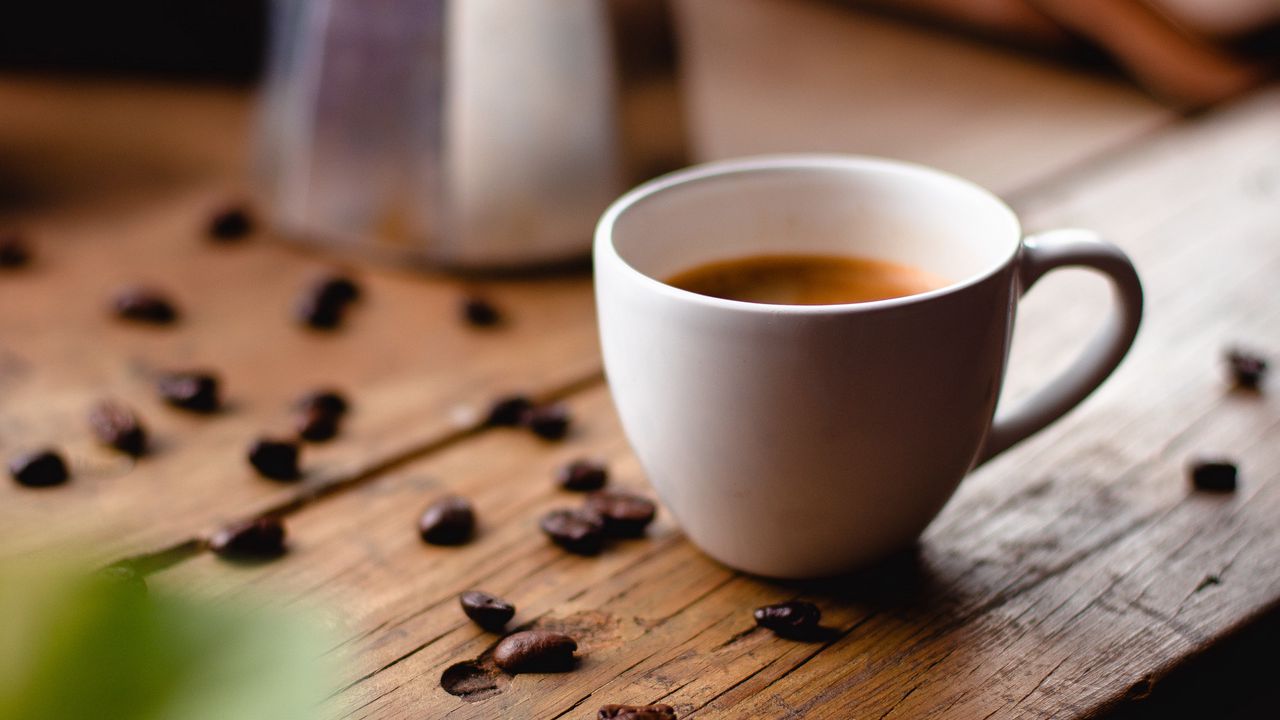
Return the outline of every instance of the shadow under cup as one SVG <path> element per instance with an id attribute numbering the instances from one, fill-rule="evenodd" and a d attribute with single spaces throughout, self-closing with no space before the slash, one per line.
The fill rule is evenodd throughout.
<path id="1" fill-rule="evenodd" d="M 714 163 L 661 177 L 620 198 L 602 217 L 595 240 L 596 291 L 605 368 L 623 428 L 651 482 L 693 542 L 714 557 L 735 568 L 774 577 L 812 577 L 840 573 L 877 559 L 912 542 L 941 508 L 977 457 L 990 424 L 1001 383 L 1013 314 L 1020 226 L 1012 211 L 989 191 L 942 172 L 895 161 L 850 157 L 783 156 Z M 909 265 L 947 279 L 951 284 L 926 293 L 865 303 L 837 305 L 769 305 L 706 297 L 667 285 L 662 280 L 703 263 L 777 254 L 845 255 Z"/>

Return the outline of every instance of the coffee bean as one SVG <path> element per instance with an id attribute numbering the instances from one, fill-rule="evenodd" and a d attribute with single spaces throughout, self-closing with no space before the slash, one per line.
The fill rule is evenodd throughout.
<path id="1" fill-rule="evenodd" d="M 496 400 L 492 405 L 485 421 L 485 425 L 492 427 L 513 427 L 521 424 L 526 414 L 533 406 L 532 400 L 528 396 L 516 394 L 502 397 Z"/>
<path id="2" fill-rule="evenodd" d="M 494 648 L 493 657 L 495 664 L 501 669 L 511 674 L 528 673 L 561 672 L 572 668 L 577 643 L 574 639 L 561 633 L 545 630 L 529 630 L 511 634 L 500 641 Z"/>
<path id="3" fill-rule="evenodd" d="M 113 300 L 114 312 L 119 318 L 139 322 L 162 325 L 174 323 L 178 318 L 179 314 L 173 302 L 162 292 L 156 289 L 143 286 L 131 286 L 119 290 Z"/>
<path id="4" fill-rule="evenodd" d="M 251 445 L 248 454 L 248 461 L 259 474 L 267 478 L 277 480 L 293 480 L 300 476 L 298 443 L 288 440 L 260 438 Z"/>
<path id="5" fill-rule="evenodd" d="M 588 496 L 584 505 L 590 510 L 603 518 L 605 534 L 612 537 L 637 537 L 643 535 L 647 526 L 655 519 L 656 507 L 652 501 L 638 495 L 621 491 L 597 491 Z"/>
<path id="6" fill-rule="evenodd" d="M 33 254 L 29 243 L 18 231 L 0 231 L 0 269 L 13 269 L 27 266 L 31 261 Z"/>
<path id="7" fill-rule="evenodd" d="M 480 591 L 473 590 L 461 593 L 459 600 L 465 614 L 480 627 L 493 632 L 500 632 L 515 614 L 516 609 L 512 604 L 494 595 Z"/>
<path id="8" fill-rule="evenodd" d="M 595 555 L 601 551 L 604 539 L 604 521 L 596 512 L 585 508 L 554 510 L 544 515 L 540 522 L 540 529 L 556 544 L 573 553 L 583 555 Z"/>
<path id="9" fill-rule="evenodd" d="M 1232 462 L 1225 459 L 1203 459 L 1194 462 L 1191 467 L 1191 477 L 1193 485 L 1198 490 L 1214 492 L 1233 492 L 1237 489 L 1238 477 L 1238 467 Z"/>
<path id="10" fill-rule="evenodd" d="M 337 435 L 339 426 L 339 416 L 321 411 L 314 408 L 298 415 L 296 421 L 297 434 L 302 440 L 310 442 L 324 442 L 332 439 Z"/>
<path id="11" fill-rule="evenodd" d="M 633 705 L 609 704 L 599 708 L 597 715 L 597 720 L 679 720 L 673 707 L 665 704 Z"/>
<path id="12" fill-rule="evenodd" d="M 458 545 L 467 542 L 473 535 L 476 523 L 474 509 L 468 500 L 459 496 L 446 496 L 434 502 L 426 508 L 419 520 L 419 532 L 425 542 L 436 545 Z"/>
<path id="13" fill-rule="evenodd" d="M 330 275 L 318 279 L 305 289 L 298 302 L 296 309 L 297 319 L 304 324 L 315 329 L 334 329 L 340 325 L 346 309 L 349 304 L 360 297 L 360 289 L 354 281 L 344 275 Z"/>
<path id="14" fill-rule="evenodd" d="M 1238 349 L 1233 349 L 1228 352 L 1226 357 L 1236 386 L 1248 390 L 1258 390 L 1266 374 L 1268 364 L 1266 359 L 1257 354 Z"/>
<path id="15" fill-rule="evenodd" d="M 66 464 L 61 455 L 50 448 L 18 455 L 9 462 L 9 470 L 14 480 L 20 484 L 29 487 L 48 487 L 63 484 L 69 479 L 69 472 Z"/>
<path id="16" fill-rule="evenodd" d="M 570 422 L 570 416 L 566 407 L 560 404 L 554 404 L 534 407 L 525 413 L 522 422 L 536 435 L 544 439 L 556 441 L 565 438 L 568 433 Z"/>
<path id="17" fill-rule="evenodd" d="M 146 453 L 147 434 L 138 417 L 129 407 L 112 400 L 103 400 L 96 404 L 89 412 L 89 423 L 96 438 L 103 444 L 135 457 Z"/>
<path id="18" fill-rule="evenodd" d="M 350 303 L 360 299 L 361 291 L 359 285 L 348 276 L 341 274 L 328 274 L 316 280 L 312 287 L 312 292 L 325 302 L 332 303 Z"/>
<path id="19" fill-rule="evenodd" d="M 816 605 L 803 601 L 790 601 L 756 608 L 753 614 L 758 626 L 767 628 L 784 637 L 799 637 L 817 631 L 822 614 Z"/>
<path id="20" fill-rule="evenodd" d="M 247 208 L 239 205 L 231 205 L 215 210 L 209 219 L 207 229 L 209 237 L 215 241 L 226 242 L 240 239 L 252 232 L 253 226 L 253 220 Z"/>
<path id="21" fill-rule="evenodd" d="M 157 388 L 163 400 L 171 406 L 195 412 L 206 413 L 215 412 L 220 406 L 218 378 L 211 373 L 198 371 L 166 373 L 157 379 Z"/>
<path id="22" fill-rule="evenodd" d="M 464 298 L 461 305 L 461 313 L 464 320 L 469 324 L 475 327 L 491 327 L 499 324 L 502 320 L 502 314 L 493 304 L 483 297 L 472 295 Z"/>
<path id="23" fill-rule="evenodd" d="M 339 391 L 331 389 L 318 389 L 301 396 L 294 404 L 295 409 L 301 412 L 305 412 L 314 410 L 327 414 L 338 416 L 346 414 L 349 409 L 349 404 L 345 397 Z"/>
<path id="24" fill-rule="evenodd" d="M 556 478 L 559 485 L 564 489 L 574 491 L 591 491 L 600 489 L 605 485 L 608 479 L 608 471 L 606 465 L 601 461 L 595 459 L 581 458 L 573 461 L 561 467 L 557 472 Z"/>
<path id="25" fill-rule="evenodd" d="M 209 548 L 219 556 L 235 559 L 266 559 L 281 556 L 285 551 L 285 529 L 282 521 L 278 517 L 270 516 L 232 525 L 215 533 L 209 541 Z"/>

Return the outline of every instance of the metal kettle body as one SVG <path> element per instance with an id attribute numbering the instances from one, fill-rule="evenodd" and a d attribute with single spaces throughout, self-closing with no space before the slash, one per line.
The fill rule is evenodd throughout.
<path id="1" fill-rule="evenodd" d="M 264 90 L 259 148 L 260 173 L 275 222 L 286 234 L 307 240 L 460 268 L 504 268 L 558 263 L 587 255 L 593 223 L 608 202 L 633 183 L 686 162 L 683 103 L 677 82 L 676 46 L 669 6 L 660 0 L 275 0 L 272 44 Z"/>

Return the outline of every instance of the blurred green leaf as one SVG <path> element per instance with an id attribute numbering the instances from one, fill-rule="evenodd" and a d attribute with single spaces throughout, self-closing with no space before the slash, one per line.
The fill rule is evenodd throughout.
<path id="1" fill-rule="evenodd" d="M 310 720 L 319 717 L 331 674 L 320 660 L 326 647 L 317 626 L 296 615 L 229 602 L 175 597 L 97 574 L 87 576 L 11 567 L 0 569 L 0 720 Z"/>

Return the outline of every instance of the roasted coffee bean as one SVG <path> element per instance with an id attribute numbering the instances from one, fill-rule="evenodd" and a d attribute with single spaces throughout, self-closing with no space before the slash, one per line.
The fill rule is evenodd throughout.
<path id="1" fill-rule="evenodd" d="M 638 495 L 621 491 L 597 491 L 588 496 L 584 505 L 591 511 L 603 518 L 605 534 L 612 537 L 637 537 L 643 535 L 647 526 L 655 519 L 656 507 L 652 501 Z"/>
<path id="2" fill-rule="evenodd" d="M 540 528 L 553 542 L 568 551 L 582 555 L 594 555 L 601 551 L 604 539 L 604 520 L 588 508 L 554 510 L 544 515 L 540 522 Z"/>
<path id="3" fill-rule="evenodd" d="M 755 609 L 753 615 L 758 626 L 767 628 L 784 637 L 793 637 L 802 636 L 817 630 L 821 617 L 821 612 L 816 605 L 803 601 L 791 601 L 765 606 Z"/>
<path id="4" fill-rule="evenodd" d="M 146 453 L 147 434 L 138 417 L 131 409 L 118 402 L 111 400 L 105 400 L 96 404 L 89 412 L 89 423 L 96 438 L 103 444 L 135 457 Z"/>
<path id="5" fill-rule="evenodd" d="M 434 502 L 426 508 L 419 520 L 419 532 L 425 542 L 436 545 L 458 545 L 467 542 L 473 535 L 476 523 L 474 509 L 468 500 L 459 496 L 446 496 Z"/>
<path id="6" fill-rule="evenodd" d="M 29 244 L 23 236 L 17 231 L 0 231 L 0 269 L 10 269 L 23 267 L 31 263 L 32 251 Z"/>
<path id="7" fill-rule="evenodd" d="M 313 329 L 328 330 L 337 328 L 341 323 L 345 308 L 344 304 L 322 302 L 312 295 L 305 295 L 299 300 L 296 310 L 296 317 L 299 322 Z"/>
<path id="8" fill-rule="evenodd" d="M 574 639 L 564 634 L 547 630 L 529 630 L 511 634 L 500 641 L 493 650 L 493 658 L 496 665 L 505 672 L 513 674 L 526 673 L 561 672 L 572 668 L 577 643 Z"/>
<path id="9" fill-rule="evenodd" d="M 665 704 L 637 705 L 608 704 L 598 708 L 597 720 L 678 720 L 677 716 L 673 707 Z"/>
<path id="10" fill-rule="evenodd" d="M 462 593 L 459 598 L 460 603 L 465 614 L 480 627 L 493 632 L 500 632 L 513 617 L 516 610 L 512 604 L 494 595 L 480 591 L 473 590 Z"/>
<path id="11" fill-rule="evenodd" d="M 292 480 L 300 477 L 299 458 L 300 450 L 298 444 L 289 440 L 260 438 L 251 445 L 248 454 L 248 461 L 257 472 L 264 477 L 276 480 Z"/>
<path id="12" fill-rule="evenodd" d="M 502 322 L 502 314 L 493 304 L 483 297 L 472 295 L 464 298 L 461 304 L 461 315 L 466 322 L 475 327 L 492 327 Z"/>
<path id="13" fill-rule="evenodd" d="M 564 489 L 574 491 L 589 491 L 598 490 L 604 486 L 608 479 L 608 471 L 606 465 L 601 461 L 595 459 L 581 458 L 573 461 L 559 468 L 556 477 L 558 484 Z"/>
<path id="14" fill-rule="evenodd" d="M 521 424 L 526 414 L 534 406 L 532 401 L 528 396 L 516 394 L 502 397 L 496 400 L 492 405 L 485 421 L 485 425 L 492 427 L 513 427 Z"/>
<path id="15" fill-rule="evenodd" d="M 537 406 L 524 413 L 523 422 L 535 435 L 548 440 L 561 440 L 567 436 L 570 424 L 570 416 L 566 407 L 560 404 L 553 404 L 549 405 Z"/>
<path id="16" fill-rule="evenodd" d="M 299 321 L 315 329 L 334 329 L 340 325 L 348 305 L 359 297 L 360 291 L 355 282 L 349 278 L 341 275 L 329 275 L 321 278 L 310 285 L 301 296 L 297 304 L 296 314 Z"/>
<path id="17" fill-rule="evenodd" d="M 69 472 L 66 464 L 61 455 L 50 448 L 18 455 L 9 462 L 9 470 L 14 480 L 20 484 L 29 487 L 49 487 L 65 483 L 69 478 Z"/>
<path id="18" fill-rule="evenodd" d="M 159 290 L 143 286 L 131 286 L 119 290 L 113 300 L 113 308 L 116 315 L 122 319 L 153 324 L 173 324 L 178 318 L 179 314 L 173 302 Z"/>
<path id="19" fill-rule="evenodd" d="M 207 229 L 209 237 L 215 241 L 226 242 L 240 239 L 252 232 L 253 226 L 253 220 L 247 208 L 239 205 L 229 205 L 215 211 L 209 218 Z"/>
<path id="20" fill-rule="evenodd" d="M 1238 468 L 1233 462 L 1223 459 L 1205 459 L 1194 462 L 1191 467 L 1191 477 L 1193 485 L 1198 490 L 1214 492 L 1232 492 L 1237 489 L 1238 477 Z"/>
<path id="21" fill-rule="evenodd" d="M 219 556 L 236 559 L 266 559 L 281 556 L 285 551 L 285 529 L 283 523 L 278 517 L 270 516 L 225 527 L 209 539 L 209 548 Z"/>
<path id="22" fill-rule="evenodd" d="M 330 440 L 336 436 L 338 432 L 340 416 L 313 408 L 298 414 L 296 424 L 297 434 L 303 440 L 310 442 L 324 442 Z"/>
<path id="23" fill-rule="evenodd" d="M 193 372 L 175 372 L 162 375 L 157 381 L 157 388 L 163 400 L 172 406 L 195 412 L 208 413 L 214 412 L 220 407 L 219 382 L 216 376 L 206 372 L 191 371 Z"/>
<path id="24" fill-rule="evenodd" d="M 341 393 L 332 389 L 319 389 L 308 393 L 300 397 L 295 403 L 294 408 L 300 412 L 317 411 L 336 416 L 345 415 L 349 409 L 349 403 Z"/>
<path id="25" fill-rule="evenodd" d="M 346 304 L 358 300 L 361 294 L 360 288 L 354 280 L 344 274 L 330 274 L 317 279 L 312 287 L 312 292 L 324 302 Z"/>
<path id="26" fill-rule="evenodd" d="M 1259 355 L 1238 349 L 1228 351 L 1227 359 L 1235 384 L 1241 388 L 1251 390 L 1259 389 L 1268 368 L 1267 360 Z"/>

